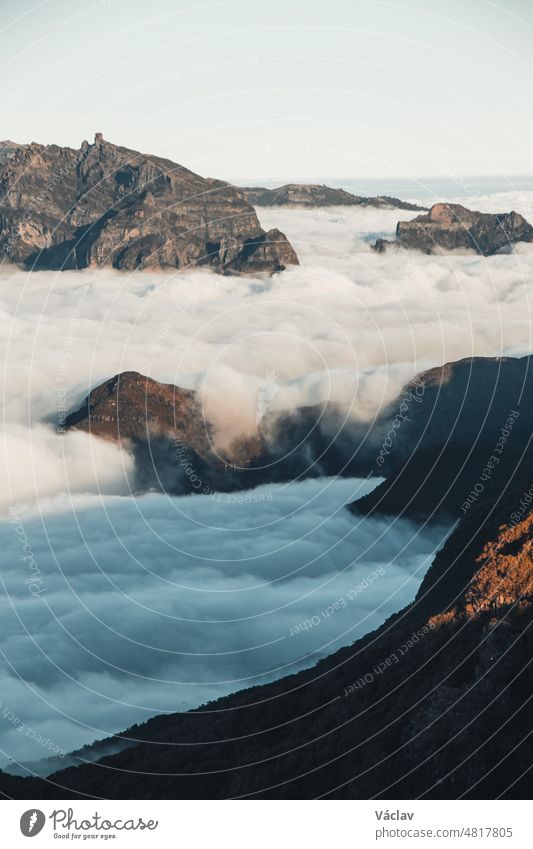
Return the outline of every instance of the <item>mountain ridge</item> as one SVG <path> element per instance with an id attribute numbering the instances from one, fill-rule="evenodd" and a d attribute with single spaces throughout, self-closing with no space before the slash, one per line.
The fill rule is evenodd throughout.
<path id="1" fill-rule="evenodd" d="M 98 762 L 54 773 L 47 781 L 0 774 L 0 793 L 19 798 L 77 798 L 397 798 L 528 798 L 533 726 L 528 704 L 533 696 L 528 668 L 533 654 L 533 576 L 532 544 L 533 512 L 529 508 L 519 521 L 509 520 L 520 494 L 516 493 L 473 511 L 453 532 L 434 561 L 414 601 L 378 629 L 308 669 L 275 682 L 239 692 L 186 713 L 158 716 L 115 737 L 128 742 L 128 749 Z M 475 604 L 480 592 L 483 604 Z"/>
<path id="2" fill-rule="evenodd" d="M 181 165 L 154 155 L 142 153 L 105 141 L 101 133 L 96 133 L 93 145 L 84 141 L 79 149 L 49 145 L 0 143 L 0 251 L 6 259 L 33 269 L 77 269 L 92 266 L 110 266 L 121 270 L 180 268 L 202 265 L 225 274 L 273 273 L 299 261 L 296 254 L 283 233 L 276 229 L 265 232 L 260 225 L 255 212 L 238 189 L 222 181 L 203 178 Z"/>
<path id="3" fill-rule="evenodd" d="M 422 211 L 428 208 L 388 196 L 367 197 L 356 195 L 341 188 L 333 188 L 324 184 L 290 183 L 276 188 L 270 189 L 259 187 L 243 187 L 242 191 L 250 204 L 258 206 L 276 206 L 299 207 L 358 206 L 380 208 L 395 208 L 414 211 Z"/>
<path id="4" fill-rule="evenodd" d="M 208 798 L 436 798 L 529 798 L 529 772 L 533 755 L 533 719 L 529 707 L 533 694 L 529 670 L 533 654 L 533 459 L 523 450 L 532 437 L 526 421 L 518 431 L 518 417 L 511 431 L 520 437 L 501 476 L 495 475 L 484 497 L 469 504 L 430 566 L 412 603 L 391 616 L 381 627 L 304 670 L 271 683 L 245 689 L 183 713 L 161 715 L 121 732 L 100 745 L 125 748 L 94 763 L 58 771 L 45 780 L 0 774 L 0 793 L 16 798 Z M 501 428 L 500 412 L 516 402 L 516 392 L 521 390 L 520 404 L 530 409 L 530 357 L 515 358 L 468 358 L 422 373 L 405 387 L 425 389 L 412 408 L 417 411 L 391 463 L 385 484 L 407 469 L 419 450 L 439 452 L 441 428 L 458 428 L 458 441 L 450 450 L 468 443 L 487 413 L 493 412 L 476 464 Z M 414 488 L 408 476 L 397 489 L 398 503 L 388 515 L 403 515 Z M 473 385 L 463 418 L 456 416 L 465 406 L 464 394 Z M 442 481 L 433 471 L 435 489 L 442 491 Z M 129 373 L 135 384 L 149 379 Z M 163 392 L 165 398 L 177 388 L 167 385 Z M 449 418 L 434 415 L 444 408 Z"/>

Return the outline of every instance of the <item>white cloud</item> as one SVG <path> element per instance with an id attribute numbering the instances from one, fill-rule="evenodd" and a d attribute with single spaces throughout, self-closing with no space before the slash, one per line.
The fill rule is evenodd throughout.
<path id="1" fill-rule="evenodd" d="M 8 423 L 1 440 L 0 459 L 0 478 L 2 485 L 0 496 L 0 507 L 35 501 L 58 492 L 81 493 L 85 492 L 118 493 L 126 494 L 129 490 L 128 482 L 133 476 L 133 459 L 128 453 L 119 451 L 112 443 L 90 437 L 84 432 L 70 432 L 61 436 L 51 428 L 40 424 L 30 427 L 17 423 Z"/>
<path id="2" fill-rule="evenodd" d="M 78 404 L 91 386 L 120 371 L 134 369 L 158 379 L 201 390 L 221 443 L 256 427 L 265 384 L 275 374 L 276 391 L 267 396 L 271 411 L 334 400 L 354 417 L 369 420 L 417 370 L 473 354 L 529 353 L 531 349 L 530 291 L 533 268 L 533 252 L 521 248 L 509 256 L 428 257 L 417 254 L 375 254 L 368 246 L 377 233 L 392 234 L 396 220 L 411 215 L 388 211 L 347 209 L 310 211 L 260 210 L 263 226 L 279 225 L 295 243 L 303 265 L 266 280 L 218 277 L 207 272 L 120 274 L 110 271 L 27 274 L 4 267 L 0 274 L 0 316 L 5 438 L 0 468 L 3 503 L 16 506 L 45 590 L 36 596 L 27 589 L 29 561 L 21 561 L 20 537 L 9 520 L 0 526 L 6 592 L 1 600 L 2 708 L 67 749 L 162 711 L 179 709 L 300 666 L 371 629 L 412 598 L 442 530 L 420 531 L 407 522 L 358 521 L 341 506 L 355 497 L 352 481 L 309 481 L 253 494 L 257 500 L 152 495 L 126 499 L 132 459 L 114 446 L 79 433 L 55 434 L 60 414 Z M 319 613 L 380 564 L 386 573 L 353 602 L 310 629 L 289 637 L 290 628 Z M 7 757 L 36 758 L 44 753 L 7 718 L 0 718 L 0 742 Z M 531 198 L 523 194 L 503 199 L 497 208 L 524 210 Z"/>
<path id="3" fill-rule="evenodd" d="M 132 368 L 160 380 L 204 390 L 207 415 L 216 421 L 221 442 L 237 431 L 250 432 L 257 426 L 257 396 L 269 373 L 276 372 L 278 389 L 271 403 L 271 409 L 336 400 L 358 418 L 370 419 L 384 402 L 390 400 L 416 371 L 464 356 L 530 352 L 531 327 L 529 297 L 533 268 L 533 253 L 520 249 L 512 255 L 485 258 L 474 255 L 433 257 L 410 253 L 376 255 L 369 246 L 376 233 L 391 234 L 397 219 L 413 215 L 402 211 L 346 209 L 303 211 L 278 209 L 259 211 L 264 226 L 280 225 L 297 246 L 303 264 L 264 281 L 219 277 L 208 272 L 121 274 L 108 271 L 28 274 L 3 270 L 0 279 L 0 306 L 3 323 L 7 421 L 33 425 L 47 415 L 56 416 L 62 402 L 71 407 L 80 401 L 89 387 L 120 371 Z M 521 209 L 529 193 L 518 193 L 515 205 L 505 196 L 506 205 Z"/>
<path id="4" fill-rule="evenodd" d="M 323 479 L 254 490 L 255 503 L 240 495 L 172 498 L 154 494 L 134 499 L 109 496 L 59 496 L 43 500 L 38 508 L 20 509 L 12 521 L 0 524 L 0 543 L 4 556 L 0 649 L 4 656 L 0 684 L 3 707 L 57 746 L 67 750 L 163 711 L 185 709 L 208 699 L 299 669 L 374 628 L 413 597 L 436 548 L 443 540 L 443 528 L 421 530 L 406 520 L 355 519 L 343 505 L 372 488 L 368 483 L 346 480 Z M 6 758 L 33 759 L 49 754 L 13 727 L 0 711 L 0 746 Z M 348 594 L 373 573 L 374 578 L 350 600 Z M 29 545 L 31 560 L 23 560 L 22 544 Z M 37 592 L 28 587 L 38 568 Z M 321 611 L 343 599 L 329 616 Z"/>

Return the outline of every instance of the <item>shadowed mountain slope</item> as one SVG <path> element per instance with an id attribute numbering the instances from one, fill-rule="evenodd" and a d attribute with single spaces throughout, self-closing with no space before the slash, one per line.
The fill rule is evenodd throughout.
<path id="1" fill-rule="evenodd" d="M 105 798 L 319 798 L 529 798 L 532 755 L 531 664 L 533 653 L 533 575 L 532 540 L 533 514 L 529 507 L 518 514 L 520 492 L 472 511 L 451 535 L 429 571 L 414 602 L 374 632 L 301 673 L 218 700 L 190 713 L 159 716 L 122 734 L 130 748 L 96 763 L 55 773 L 46 781 L 0 775 L 0 791 L 16 798 L 50 798 L 88 795 Z"/>

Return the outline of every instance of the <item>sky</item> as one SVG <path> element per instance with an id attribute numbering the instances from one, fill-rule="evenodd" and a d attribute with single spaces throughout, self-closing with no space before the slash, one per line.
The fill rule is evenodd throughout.
<path id="1" fill-rule="evenodd" d="M 388 0 L 341 0 L 293 2 L 278 0 L 223 0 L 216 2 L 177 0 L 3 0 L 0 15 L 2 90 L 0 96 L 1 138 L 74 146 L 100 130 L 108 140 L 139 150 L 164 155 L 202 174 L 241 182 L 264 180 L 373 178 L 437 176 L 457 179 L 478 175 L 533 174 L 533 136 L 532 73 L 533 4 L 526 0 L 506 0 L 505 4 L 478 0 Z"/>

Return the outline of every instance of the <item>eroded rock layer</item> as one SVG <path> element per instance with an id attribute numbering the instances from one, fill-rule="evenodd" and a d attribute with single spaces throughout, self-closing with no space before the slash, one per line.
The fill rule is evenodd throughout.
<path id="1" fill-rule="evenodd" d="M 223 273 L 273 273 L 298 262 L 296 254 L 284 235 L 275 229 L 265 233 L 242 192 L 225 182 L 204 178 L 169 160 L 137 152 L 109 143 L 98 132 L 92 145 L 85 141 L 78 150 L 55 145 L 0 143 L 0 250 L 7 260 L 35 269 L 76 269 L 91 266 L 110 266 L 120 269 L 187 268 L 203 264 Z"/>

